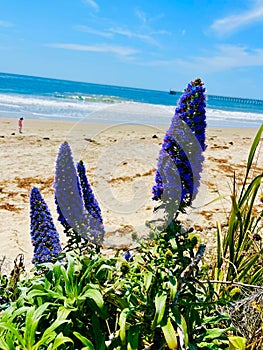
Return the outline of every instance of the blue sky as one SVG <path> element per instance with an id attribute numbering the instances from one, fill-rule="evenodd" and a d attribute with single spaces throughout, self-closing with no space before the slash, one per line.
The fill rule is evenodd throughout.
<path id="1" fill-rule="evenodd" d="M 263 99 L 262 83 L 263 77 L 263 0 L 121 0 L 0 0 L 0 71 L 4 72 L 105 84 L 116 85 L 167 91 L 171 89 L 182 91 L 189 81 L 197 77 L 202 77 L 209 94 L 213 94 Z"/>

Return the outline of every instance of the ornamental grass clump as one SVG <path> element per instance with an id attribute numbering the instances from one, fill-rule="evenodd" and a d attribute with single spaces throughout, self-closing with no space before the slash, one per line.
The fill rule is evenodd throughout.
<path id="1" fill-rule="evenodd" d="M 262 241 L 263 223 L 262 225 L 263 211 L 262 205 L 258 200 L 262 190 L 262 181 L 263 177 L 262 164 L 258 165 L 259 172 L 256 176 L 256 156 L 262 141 L 263 123 L 257 133 L 252 144 L 248 157 L 245 176 L 242 182 L 238 182 L 234 173 L 233 184 L 233 189 L 230 197 L 232 205 L 229 215 L 227 227 L 222 227 L 219 221 L 217 223 L 217 260 L 213 269 L 213 278 L 225 281 L 234 281 L 243 283 L 263 285 L 263 248 Z"/>
<path id="2" fill-rule="evenodd" d="M 199 78 L 189 84 L 180 99 L 170 126 L 165 135 L 158 159 L 158 166 L 155 179 L 156 184 L 152 187 L 153 200 L 163 202 L 159 207 L 163 208 L 168 216 L 168 220 L 172 220 L 181 212 L 185 212 L 185 209 L 191 205 L 196 196 L 198 188 L 200 184 L 200 176 L 204 159 L 202 152 L 206 149 L 205 140 L 206 117 L 205 90 L 202 81 Z"/>
<path id="3" fill-rule="evenodd" d="M 32 261 L 35 265 L 36 264 L 52 261 L 54 259 L 56 259 L 61 252 L 61 246 L 60 242 L 59 235 L 56 229 L 51 215 L 47 205 L 44 200 L 40 193 L 39 189 L 35 187 L 31 189 L 30 198 L 30 218 L 31 222 L 30 229 L 31 239 L 34 249 L 34 255 Z"/>

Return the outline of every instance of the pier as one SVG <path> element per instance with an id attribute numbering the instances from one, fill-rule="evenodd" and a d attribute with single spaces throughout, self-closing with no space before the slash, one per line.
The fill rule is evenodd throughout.
<path id="1" fill-rule="evenodd" d="M 263 106 L 263 100 L 256 99 L 252 99 L 235 97 L 231 97 L 212 95 L 207 95 L 207 99 L 211 98 L 213 100 L 224 101 L 236 103 L 241 104 L 247 104 L 258 105 Z"/>
<path id="2" fill-rule="evenodd" d="M 211 99 L 212 100 L 223 101 L 235 103 L 239 104 L 254 105 L 263 106 L 263 100 L 258 99 L 254 99 L 237 97 L 231 97 L 215 95 L 207 95 L 207 100 Z M 181 92 L 176 91 L 174 90 L 170 90 L 169 93 L 171 95 L 181 95 Z"/>

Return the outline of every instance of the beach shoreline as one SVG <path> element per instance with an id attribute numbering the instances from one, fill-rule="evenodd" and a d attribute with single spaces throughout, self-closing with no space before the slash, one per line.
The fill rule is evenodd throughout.
<path id="1" fill-rule="evenodd" d="M 143 235 L 147 234 L 144 221 L 154 219 L 153 209 L 156 204 L 151 199 L 151 188 L 154 184 L 154 180 L 158 154 L 164 134 L 168 126 L 158 127 L 149 125 L 127 124 L 110 124 L 34 119 L 24 119 L 22 134 L 18 134 L 18 120 L 11 118 L 0 118 L 0 136 L 1 158 L 0 183 L 0 240 L 0 258 L 6 256 L 6 262 L 12 262 L 18 254 L 24 254 L 26 266 L 30 268 L 33 251 L 30 236 L 30 216 L 29 199 L 30 189 L 34 186 L 38 187 L 49 208 L 63 243 L 65 239 L 61 225 L 57 222 L 57 214 L 54 202 L 53 182 L 57 152 L 62 142 L 68 141 L 75 161 L 83 160 L 86 168 L 89 181 L 100 204 L 106 230 L 105 247 L 121 247 L 131 244 L 131 233 L 136 230 Z M 216 219 L 225 223 L 230 205 L 231 182 L 235 171 L 237 179 L 241 181 L 244 176 L 249 150 L 258 129 L 232 128 L 208 128 L 207 133 L 204 169 L 199 197 L 196 206 L 184 220 L 185 225 L 194 225 L 202 241 L 212 246 L 215 235 Z M 226 199 L 207 204 L 220 196 L 227 196 Z M 263 164 L 262 155 L 257 164 Z"/>

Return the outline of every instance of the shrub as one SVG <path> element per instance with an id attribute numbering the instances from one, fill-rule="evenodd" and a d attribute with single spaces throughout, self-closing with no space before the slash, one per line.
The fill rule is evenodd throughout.
<path id="1" fill-rule="evenodd" d="M 213 349 L 227 349 L 227 331 L 231 330 L 228 316 L 218 313 L 216 296 L 211 285 L 200 282 L 201 275 L 197 267 L 203 253 L 202 245 L 197 253 L 195 237 L 190 239 L 179 223 L 175 223 L 168 231 L 160 232 L 155 229 L 152 240 L 142 241 L 133 257 L 128 262 L 117 253 L 113 258 L 108 258 L 91 251 L 85 255 L 67 254 L 63 262 L 49 263 L 44 264 L 46 274 L 19 283 L 20 296 L 2 315 L 0 325 L 0 346 L 5 350 L 12 344 L 13 348 L 18 347 L 22 349 L 35 349 L 39 346 L 44 349 L 84 349 L 84 345 L 89 349 L 183 349 L 187 347 L 195 349 L 213 344 Z"/>

